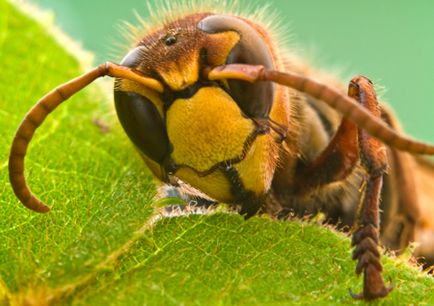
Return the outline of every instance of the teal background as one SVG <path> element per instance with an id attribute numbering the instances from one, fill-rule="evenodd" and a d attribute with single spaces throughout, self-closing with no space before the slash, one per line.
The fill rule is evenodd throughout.
<path id="1" fill-rule="evenodd" d="M 274 1 L 240 1 L 241 5 L 255 3 L 259 5 L 268 5 L 279 13 L 284 25 L 291 29 L 293 39 L 303 54 L 311 60 L 314 65 L 327 69 L 338 69 L 346 82 L 352 75 L 359 74 L 366 75 L 382 88 L 379 93 L 397 112 L 406 133 L 423 140 L 434 142 L 434 1 L 414 1 L 394 0 L 378 1 L 373 0 L 357 1 L 272 0 Z M 82 43 L 85 48 L 96 53 L 97 63 L 109 60 L 117 62 L 121 59 L 114 55 L 121 39 L 118 28 L 123 20 L 135 23 L 134 10 L 144 17 L 148 15 L 146 1 L 140 0 L 107 1 L 97 0 L 92 1 L 82 0 L 67 1 L 51 0 L 32 0 L 43 7 L 52 9 L 56 16 L 56 20 L 63 30 Z"/>

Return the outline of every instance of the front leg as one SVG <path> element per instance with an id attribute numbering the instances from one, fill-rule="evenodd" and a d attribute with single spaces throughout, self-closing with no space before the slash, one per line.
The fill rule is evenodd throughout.
<path id="1" fill-rule="evenodd" d="M 359 129 L 358 133 L 359 135 L 358 139 L 361 164 L 367 173 L 368 177 L 364 185 L 358 210 L 359 214 L 355 226 L 355 230 L 353 234 L 352 244 L 355 248 L 353 254 L 353 259 L 358 261 L 356 269 L 357 274 L 364 273 L 363 292 L 359 294 L 355 294 L 351 293 L 354 298 L 370 300 L 386 296 L 393 288 L 393 286 L 387 288 L 382 277 L 382 266 L 380 260 L 380 254 L 378 249 L 379 241 L 379 206 L 381 191 L 383 180 L 383 176 L 387 168 L 387 156 L 385 144 L 370 136 L 363 130 Z M 380 119 L 381 113 L 372 84 L 367 78 L 361 77 L 356 77 L 352 79 L 349 88 L 349 95 L 358 101 L 374 115 Z"/>
<path id="2" fill-rule="evenodd" d="M 379 241 L 379 204 L 384 171 L 387 169 L 386 150 L 384 144 L 369 135 L 364 131 L 358 128 L 345 117 L 330 143 L 318 157 L 308 164 L 298 167 L 296 175 L 297 179 L 295 191 L 299 194 L 307 193 L 327 184 L 345 179 L 355 166 L 359 160 L 367 175 L 359 204 L 359 214 L 354 233 L 352 243 L 355 248 L 352 258 L 358 260 L 356 274 L 364 273 L 364 292 L 358 295 L 352 294 L 355 298 L 369 300 L 386 296 L 392 289 L 386 287 L 381 274 L 382 268 L 378 247 Z M 372 84 L 367 78 L 357 77 L 351 81 L 348 94 L 379 119 L 381 115 Z"/>
<path id="3" fill-rule="evenodd" d="M 173 180 L 171 184 L 166 184 L 159 187 L 156 198 L 163 201 L 167 199 L 174 198 L 178 199 L 181 203 L 165 205 L 160 209 L 162 213 L 167 216 L 174 215 L 201 214 L 209 213 L 215 210 L 218 206 L 218 202 L 206 196 L 190 186 L 179 180 Z"/>

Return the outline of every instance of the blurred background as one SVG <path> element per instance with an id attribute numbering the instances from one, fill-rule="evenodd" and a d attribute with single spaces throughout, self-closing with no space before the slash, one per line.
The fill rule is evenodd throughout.
<path id="1" fill-rule="evenodd" d="M 273 10 L 277 11 L 284 26 L 290 29 L 291 37 L 301 54 L 306 56 L 313 64 L 327 70 L 337 70 L 346 82 L 355 74 L 365 74 L 381 88 L 380 94 L 395 110 L 407 134 L 434 143 L 434 1 L 382 0 L 349 1 L 337 0 L 322 1 L 312 0 L 270 0 L 264 1 L 240 0 L 241 6 L 249 4 L 268 5 Z M 96 53 L 96 63 L 108 61 L 120 62 L 119 43 L 125 41 L 118 30 L 123 20 L 138 24 L 134 11 L 146 19 L 149 14 L 147 7 L 149 1 L 137 0 L 110 1 L 96 0 L 91 1 L 83 0 L 30 0 L 35 4 L 54 12 L 56 23 L 68 34 L 82 43 L 82 47 Z"/>

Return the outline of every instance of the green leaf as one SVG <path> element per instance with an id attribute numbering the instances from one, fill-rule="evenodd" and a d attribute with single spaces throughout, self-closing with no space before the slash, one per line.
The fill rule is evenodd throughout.
<path id="1" fill-rule="evenodd" d="M 51 213 L 41 215 L 25 209 L 13 195 L 8 179 L 7 166 L 8 151 L 16 128 L 27 110 L 44 94 L 56 86 L 80 74 L 79 63 L 64 51 L 41 26 L 19 12 L 4 0 L 0 0 L 0 152 L 0 303 L 11 304 L 46 302 L 77 305 L 210 304 L 221 305 L 244 304 L 322 305 L 359 304 L 348 295 L 348 289 L 361 290 L 361 279 L 355 278 L 349 239 L 343 235 L 312 223 L 280 222 L 263 217 L 255 217 L 247 221 L 235 214 L 220 213 L 164 218 L 153 214 L 155 189 L 150 174 L 122 131 L 111 105 L 102 89 L 94 85 L 73 97 L 50 116 L 37 132 L 30 146 L 26 162 L 26 175 L 34 193 L 53 208 Z M 387 299 L 374 303 L 379 305 L 434 304 L 433 279 L 408 266 L 403 260 L 384 258 L 386 278 L 391 277 L 397 286 Z M 95 120 L 109 126 L 109 132 L 101 131 Z M 172 200 L 161 200 L 160 205 L 180 203 Z"/>
<path id="2" fill-rule="evenodd" d="M 187 203 L 181 199 L 176 197 L 165 197 L 167 198 L 162 198 L 155 202 L 155 206 L 158 208 L 161 208 L 167 206 L 175 205 L 179 205 L 183 206 L 187 205 Z"/>

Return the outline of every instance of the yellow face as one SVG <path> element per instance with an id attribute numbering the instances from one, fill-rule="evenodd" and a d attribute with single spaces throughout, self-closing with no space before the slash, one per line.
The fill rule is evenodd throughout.
<path id="1" fill-rule="evenodd" d="M 128 135 L 143 154 L 146 162 L 157 178 L 169 182 L 169 176 L 174 176 L 221 202 L 236 202 L 247 193 L 259 196 L 267 192 L 270 187 L 279 154 L 276 136 L 266 123 L 271 120 L 283 125 L 287 124 L 282 90 L 275 90 L 273 84 L 254 85 L 239 81 L 210 81 L 202 77 L 202 69 L 230 63 L 247 63 L 267 65 L 273 69 L 276 62 L 272 51 L 267 44 L 268 39 L 259 27 L 240 18 L 205 14 L 196 14 L 182 18 L 147 36 L 124 58 L 122 64 L 138 70 L 159 80 L 166 87 L 161 95 L 132 81 L 121 79 L 116 80 L 115 99 L 118 116 Z M 252 44 L 261 44 L 256 49 Z"/>

